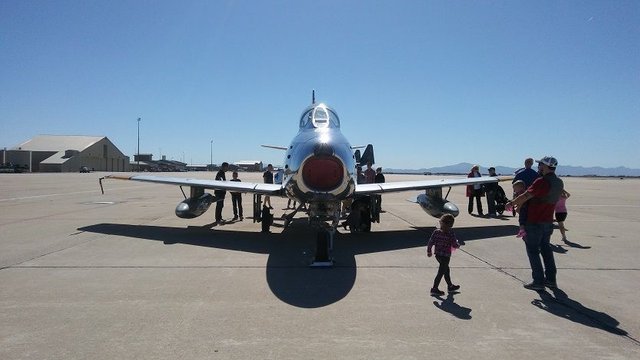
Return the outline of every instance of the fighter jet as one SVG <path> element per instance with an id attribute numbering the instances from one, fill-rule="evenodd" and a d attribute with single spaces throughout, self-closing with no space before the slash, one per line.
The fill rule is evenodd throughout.
<path id="1" fill-rule="evenodd" d="M 179 203 L 175 210 L 177 217 L 192 218 L 202 215 L 218 198 L 204 190 L 221 190 L 250 193 L 254 193 L 254 221 L 260 217 L 262 195 L 285 197 L 296 200 L 300 207 L 285 218 L 285 228 L 299 209 L 305 206 L 310 226 L 316 231 L 316 245 L 315 259 L 311 266 L 332 266 L 332 253 L 334 236 L 341 221 L 348 214 L 344 223 L 353 232 L 369 232 L 373 221 L 379 221 L 380 210 L 374 197 L 385 193 L 416 190 L 425 190 L 415 200 L 430 216 L 439 217 L 446 212 L 457 217 L 459 210 L 456 205 L 442 197 L 442 188 L 454 186 L 497 182 L 503 179 L 495 177 L 459 178 L 361 184 L 357 181 L 356 166 L 373 158 L 373 147 L 369 144 L 361 156 L 358 148 L 351 145 L 340 129 L 340 120 L 337 113 L 324 103 L 316 103 L 313 92 L 312 104 L 303 111 L 299 121 L 299 130 L 288 147 L 263 145 L 285 151 L 283 182 L 279 184 L 221 181 L 147 175 L 109 175 L 99 180 L 102 189 L 102 179 L 114 179 L 169 184 L 190 188 L 189 196 Z"/>

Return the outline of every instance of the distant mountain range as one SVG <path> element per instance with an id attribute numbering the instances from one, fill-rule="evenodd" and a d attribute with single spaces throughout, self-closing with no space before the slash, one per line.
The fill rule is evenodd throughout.
<path id="1" fill-rule="evenodd" d="M 616 177 L 620 176 L 631 177 L 640 177 L 640 169 L 633 169 L 625 167 L 606 168 L 600 167 L 589 167 L 559 166 L 556 173 L 561 176 L 611 176 Z M 429 173 L 434 174 L 467 174 L 473 165 L 469 163 L 461 163 L 453 165 L 438 167 L 415 169 L 392 169 L 390 168 L 383 170 L 387 173 L 396 173 L 419 174 Z M 495 166 L 497 173 L 501 175 L 512 175 L 518 168 L 514 168 L 501 166 Z M 488 166 L 484 166 L 480 165 L 481 174 L 488 174 Z"/>

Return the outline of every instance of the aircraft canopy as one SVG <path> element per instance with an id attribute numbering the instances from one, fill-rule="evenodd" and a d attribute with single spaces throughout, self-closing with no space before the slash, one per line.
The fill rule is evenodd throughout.
<path id="1" fill-rule="evenodd" d="M 300 129 L 327 128 L 340 128 L 340 121 L 337 114 L 330 108 L 323 104 L 317 104 L 319 105 L 312 106 L 306 109 L 303 113 L 300 119 Z"/>

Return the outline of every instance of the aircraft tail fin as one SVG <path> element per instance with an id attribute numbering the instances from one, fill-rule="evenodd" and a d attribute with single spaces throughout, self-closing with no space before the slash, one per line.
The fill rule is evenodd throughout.
<path id="1" fill-rule="evenodd" d="M 374 152 L 372 144 L 368 144 L 365 149 L 363 153 L 361 155 L 359 160 L 357 154 L 356 156 L 356 160 L 359 164 L 364 165 L 370 162 L 372 163 L 370 164 L 375 164 Z M 358 152 L 357 150 L 356 153 Z"/>

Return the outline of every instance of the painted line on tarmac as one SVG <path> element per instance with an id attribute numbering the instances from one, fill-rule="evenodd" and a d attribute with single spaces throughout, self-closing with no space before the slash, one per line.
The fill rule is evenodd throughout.
<path id="1" fill-rule="evenodd" d="M 617 208 L 621 207 L 626 208 L 640 208 L 640 205 L 616 205 L 610 204 L 612 205 L 600 204 L 596 204 L 592 205 L 569 205 L 570 208 L 577 207 L 610 207 Z"/>
<path id="2" fill-rule="evenodd" d="M 4 199 L 0 199 L 0 202 L 12 201 L 21 200 L 35 199 L 49 197 L 61 196 L 78 194 L 87 193 L 100 192 L 100 190 L 86 190 L 88 191 L 83 191 L 67 193 L 59 193 L 49 194 L 37 195 L 21 197 L 12 198 Z"/>
<path id="3" fill-rule="evenodd" d="M 16 201 L 42 198 L 51 197 L 61 196 L 72 195 L 87 193 L 100 193 L 100 189 L 96 190 L 90 190 L 74 192 L 66 193 L 60 193 L 48 194 L 28 196 L 11 198 L 4 199 L 0 199 L 0 202 Z M 124 187 L 115 189 L 111 189 L 112 191 L 121 190 L 140 188 L 140 186 L 133 186 L 129 187 Z"/>

